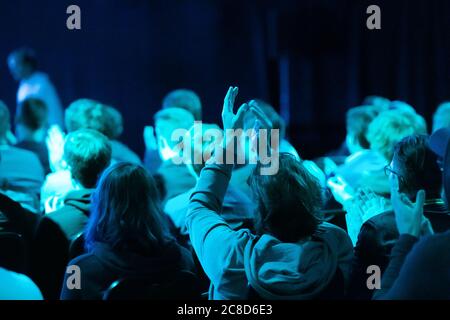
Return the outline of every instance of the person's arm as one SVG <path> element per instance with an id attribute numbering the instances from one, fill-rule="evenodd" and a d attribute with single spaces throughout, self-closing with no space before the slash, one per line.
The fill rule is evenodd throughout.
<path id="1" fill-rule="evenodd" d="M 220 215 L 224 196 L 227 189 L 232 169 L 232 165 L 224 165 L 210 164 L 203 169 L 194 191 L 190 199 L 189 207 L 186 219 L 186 225 L 192 245 L 205 272 L 213 284 L 220 279 L 223 267 L 229 256 L 232 250 L 232 246 L 236 244 L 238 235 L 225 221 Z"/>
<path id="2" fill-rule="evenodd" d="M 417 194 L 416 199 L 416 203 L 411 202 L 409 198 L 404 194 L 400 193 L 399 188 L 398 176 L 393 176 L 391 186 L 391 200 L 394 210 L 396 223 L 400 236 L 395 246 L 392 251 L 389 265 L 383 276 L 380 290 L 373 295 L 373 299 L 390 299 L 392 296 L 392 287 L 396 286 L 401 288 L 406 286 L 404 282 L 398 279 L 406 257 L 420 236 L 423 218 L 423 207 L 425 199 L 425 193 L 422 189 Z M 414 281 L 411 277 L 408 281 Z M 416 274 L 415 276 L 421 276 Z"/>
<path id="3" fill-rule="evenodd" d="M 245 231 L 235 232 L 231 228 L 219 214 L 222 209 L 223 200 L 232 174 L 233 164 L 220 164 L 219 157 L 227 152 L 226 140 L 224 149 L 217 148 L 215 153 L 201 173 L 190 199 L 188 211 L 186 218 L 186 226 L 189 233 L 192 245 L 203 268 L 213 285 L 217 286 L 221 281 L 225 266 L 239 265 L 233 249 L 245 246 L 251 234 Z M 224 101 L 224 109 L 222 114 L 224 129 L 234 129 L 242 126 L 244 112 L 248 109 L 248 105 L 241 106 L 235 116 L 233 112 L 234 101 L 237 94 L 237 88 L 230 87 Z M 228 148 L 230 152 L 234 153 L 234 149 Z"/>
<path id="4" fill-rule="evenodd" d="M 373 299 L 380 300 L 389 299 L 389 293 L 394 284 L 398 278 L 406 257 L 419 238 L 406 234 L 401 235 L 396 244 L 392 250 L 389 264 L 385 271 L 383 275 L 380 289 L 375 291 L 373 295 Z"/>

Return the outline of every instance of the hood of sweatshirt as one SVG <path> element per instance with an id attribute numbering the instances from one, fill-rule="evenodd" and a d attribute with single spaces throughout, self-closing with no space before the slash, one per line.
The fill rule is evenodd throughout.
<path id="1" fill-rule="evenodd" d="M 80 210 L 87 215 L 89 215 L 90 210 L 91 206 L 91 197 L 94 190 L 95 189 L 81 189 L 77 190 L 74 190 L 69 192 L 66 196 L 64 201 L 64 205 L 66 206 L 70 206 L 74 207 L 79 210 Z"/>
<path id="2" fill-rule="evenodd" d="M 284 243 L 268 234 L 247 243 L 244 254 L 245 272 L 250 285 L 262 298 L 271 300 L 280 299 L 286 300 L 291 299 L 299 300 L 316 298 L 328 286 L 339 268 L 344 276 L 344 280 L 348 280 L 353 255 L 351 242 L 344 230 L 324 222 L 319 228 L 315 235 L 308 241 L 300 243 Z"/>

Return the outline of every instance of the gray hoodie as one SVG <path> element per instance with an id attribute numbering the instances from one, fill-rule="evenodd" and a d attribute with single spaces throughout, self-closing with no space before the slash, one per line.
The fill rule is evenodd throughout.
<path id="1" fill-rule="evenodd" d="M 205 272 L 211 281 L 209 299 L 248 299 L 250 287 L 263 299 L 314 299 L 325 290 L 339 269 L 346 283 L 348 283 L 351 263 L 353 254 L 351 241 L 345 231 L 328 223 L 321 224 L 317 233 L 307 241 L 296 243 L 284 243 L 269 235 L 256 236 L 246 229 L 236 231 L 232 230 L 220 215 L 223 198 L 226 191 L 232 170 L 231 166 L 211 164 L 202 170 L 200 178 L 191 197 L 186 223 L 194 249 Z"/>

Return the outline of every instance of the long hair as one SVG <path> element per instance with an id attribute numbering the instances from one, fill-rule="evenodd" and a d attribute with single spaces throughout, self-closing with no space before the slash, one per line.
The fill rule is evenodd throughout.
<path id="1" fill-rule="evenodd" d="M 95 242 L 105 243 L 114 249 L 138 252 L 159 252 L 168 242 L 173 240 L 164 219 L 160 204 L 159 194 L 152 176 L 142 166 L 124 162 L 119 162 L 106 170 L 101 177 L 92 198 L 92 207 L 90 219 L 86 231 L 86 246 L 89 251 Z"/>
<path id="2" fill-rule="evenodd" d="M 293 156 L 286 153 L 280 153 L 279 170 L 277 174 L 273 175 L 259 175 L 261 164 L 257 165 L 249 179 L 251 189 L 257 201 L 258 206 L 255 218 L 256 230 L 258 234 L 270 234 L 284 242 L 295 242 L 308 237 L 314 234 L 322 220 L 320 211 L 323 204 L 323 191 L 317 179 L 304 167 L 302 163 Z"/>

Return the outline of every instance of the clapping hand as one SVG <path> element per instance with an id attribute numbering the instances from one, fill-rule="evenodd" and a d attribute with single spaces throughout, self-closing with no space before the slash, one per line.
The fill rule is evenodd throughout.
<path id="1" fill-rule="evenodd" d="M 424 221 L 423 209 L 425 198 L 425 191 L 423 190 L 418 191 L 416 198 L 416 202 L 414 203 L 404 194 L 399 192 L 398 176 L 395 176 L 392 184 L 391 193 L 391 199 L 395 214 L 397 228 L 400 234 L 408 234 L 419 238 Z"/>
<path id="2" fill-rule="evenodd" d="M 64 160 L 63 161 L 64 145 L 65 137 L 64 133 L 58 125 L 52 125 L 48 130 L 46 139 L 46 143 L 49 154 L 49 161 L 51 170 L 54 172 L 66 169 L 66 164 Z"/>
<path id="3" fill-rule="evenodd" d="M 222 114 L 222 118 L 223 126 L 224 130 L 231 129 L 243 129 L 243 124 L 244 116 L 246 111 L 249 110 L 249 104 L 245 103 L 241 105 L 236 114 L 235 115 L 233 110 L 236 98 L 239 90 L 238 87 L 230 87 L 224 99 Z"/>
<path id="4" fill-rule="evenodd" d="M 154 151 L 158 149 L 158 145 L 153 126 L 146 126 L 144 129 L 144 134 L 143 132 L 145 146 L 148 151 Z"/>

